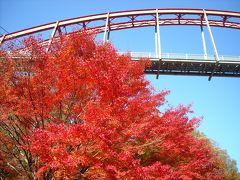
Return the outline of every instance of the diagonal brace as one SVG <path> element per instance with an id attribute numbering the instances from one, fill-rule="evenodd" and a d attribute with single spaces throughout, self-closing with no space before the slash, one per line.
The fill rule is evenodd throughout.
<path id="1" fill-rule="evenodd" d="M 216 69 L 219 63 L 219 57 L 217 49 L 215 43 L 212 33 L 209 23 L 206 12 L 203 8 L 204 17 L 209 33 L 211 41 L 215 56 L 216 63 L 215 64 L 213 70 L 210 75 L 208 79 L 210 81 L 212 77 L 213 76 Z"/>
<path id="2" fill-rule="evenodd" d="M 57 21 L 53 30 L 51 36 L 49 40 L 48 46 L 46 50 L 48 52 L 50 48 L 54 37 L 58 28 L 59 21 Z"/>

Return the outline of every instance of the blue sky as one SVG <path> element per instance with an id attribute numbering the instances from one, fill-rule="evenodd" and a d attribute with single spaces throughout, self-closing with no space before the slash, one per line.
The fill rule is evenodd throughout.
<path id="1" fill-rule="evenodd" d="M 236 78 L 219 78 L 215 77 L 209 82 L 206 77 L 161 76 L 157 81 L 155 76 L 147 76 L 157 90 L 167 89 L 171 90 L 171 94 L 167 97 L 168 103 L 174 105 L 183 104 L 187 105 L 191 103 L 196 116 L 203 116 L 204 118 L 199 130 L 203 132 L 217 143 L 219 147 L 226 150 L 231 157 L 236 160 L 240 170 L 240 108 L 239 104 L 240 100 L 240 79 Z M 101 0 L 67 0 L 43 0 L 39 1 L 27 0 L 0 0 L 0 25 L 9 32 L 63 19 L 99 13 L 123 10 L 154 8 L 190 8 L 213 9 L 235 11 L 240 11 L 240 1 L 236 0 L 176 0 L 123 0 L 119 1 Z M 201 54 L 203 53 L 201 41 L 200 27 L 169 26 L 167 27 L 160 27 L 161 31 L 162 53 L 188 53 Z M 154 52 L 154 27 L 150 28 L 144 28 L 127 30 L 111 33 L 111 40 L 120 51 Z M 239 46 L 240 38 L 240 30 L 219 28 L 212 28 L 213 34 L 219 54 L 226 55 L 236 55 L 240 56 L 240 50 Z M 205 27 L 207 43 L 208 53 L 213 55 L 213 52 L 207 32 Z M 1 35 L 5 33 L 1 28 L 0 30 Z"/>

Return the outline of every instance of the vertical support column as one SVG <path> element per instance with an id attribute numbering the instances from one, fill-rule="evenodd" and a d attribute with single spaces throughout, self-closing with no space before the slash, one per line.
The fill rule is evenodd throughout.
<path id="1" fill-rule="evenodd" d="M 212 73 L 210 75 L 208 80 L 210 81 L 214 73 L 219 62 L 219 57 L 217 49 L 215 43 L 212 33 L 208 20 L 207 15 L 205 10 L 203 8 L 204 17 L 209 33 L 213 49 L 214 49 L 214 51 L 216 63 L 214 66 Z"/>
<path id="2" fill-rule="evenodd" d="M 0 40 L 0 46 L 1 46 L 4 40 L 5 36 L 6 35 L 3 35 Z"/>
<path id="3" fill-rule="evenodd" d="M 46 50 L 48 52 L 51 46 L 53 39 L 58 28 L 59 21 L 57 21 L 51 35 L 49 41 L 48 46 Z"/>
<path id="4" fill-rule="evenodd" d="M 208 59 L 207 58 L 207 53 L 206 44 L 205 37 L 203 29 L 203 27 L 201 24 L 200 28 L 201 26 L 201 34 L 203 47 L 204 53 L 204 60 Z"/>
<path id="5" fill-rule="evenodd" d="M 156 9 L 156 18 L 155 22 L 156 20 L 155 29 L 155 46 L 156 56 L 159 60 L 158 65 L 157 77 L 156 77 L 158 80 L 160 67 L 160 62 L 162 58 L 161 48 L 160 37 L 160 33 L 159 22 L 159 18 L 158 9 Z"/>
<path id="6" fill-rule="evenodd" d="M 107 13 L 106 22 L 105 23 L 105 27 L 103 41 L 105 44 L 108 40 L 109 42 L 110 32 L 109 23 L 109 19 L 110 13 Z"/>
<path id="7" fill-rule="evenodd" d="M 158 58 L 158 43 L 157 38 L 158 40 L 157 31 L 157 25 L 155 25 L 155 58 Z"/>

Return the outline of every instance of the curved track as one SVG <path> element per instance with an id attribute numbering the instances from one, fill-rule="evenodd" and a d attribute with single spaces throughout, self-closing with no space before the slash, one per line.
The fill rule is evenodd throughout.
<path id="1" fill-rule="evenodd" d="M 80 29 L 87 29 L 96 31 L 98 33 L 106 31 L 112 31 L 125 29 L 130 28 L 134 28 L 150 26 L 156 26 L 156 13 L 160 14 L 158 22 L 160 26 L 173 25 L 188 25 L 205 26 L 206 22 L 204 18 L 204 9 L 144 9 L 142 10 L 136 10 L 115 12 L 105 13 L 79 17 L 50 23 L 37 26 L 0 36 L 0 45 L 1 42 L 29 35 L 36 33 L 43 33 L 44 31 L 53 30 L 52 36 L 54 36 L 57 30 L 60 33 L 70 33 L 71 30 L 67 29 L 73 25 Z M 223 11 L 215 10 L 205 10 L 209 20 L 209 25 L 212 26 L 230 28 L 240 29 L 240 12 Z M 51 38 L 51 36 L 48 37 Z"/>

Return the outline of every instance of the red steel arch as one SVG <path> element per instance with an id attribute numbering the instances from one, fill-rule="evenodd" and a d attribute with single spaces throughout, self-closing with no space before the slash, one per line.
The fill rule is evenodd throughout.
<path id="1" fill-rule="evenodd" d="M 204 18 L 204 10 L 202 9 L 145 9 L 139 10 L 124 11 L 105 13 L 79 17 L 50 23 L 37 26 L 7 34 L 0 37 L 0 44 L 2 42 L 32 34 L 42 32 L 53 29 L 52 37 L 58 29 L 59 34 L 60 33 L 69 26 L 74 25 L 79 26 L 79 29 L 86 29 L 93 30 L 99 33 L 106 31 L 106 26 L 108 31 L 120 30 L 122 29 L 143 27 L 156 25 L 156 12 L 158 12 L 159 18 L 159 22 L 158 20 L 160 26 L 171 25 L 189 25 L 206 26 L 206 22 Z M 212 26 L 230 28 L 240 29 L 240 12 L 225 11 L 215 10 L 205 10 L 205 11 L 208 16 L 209 25 Z"/>

